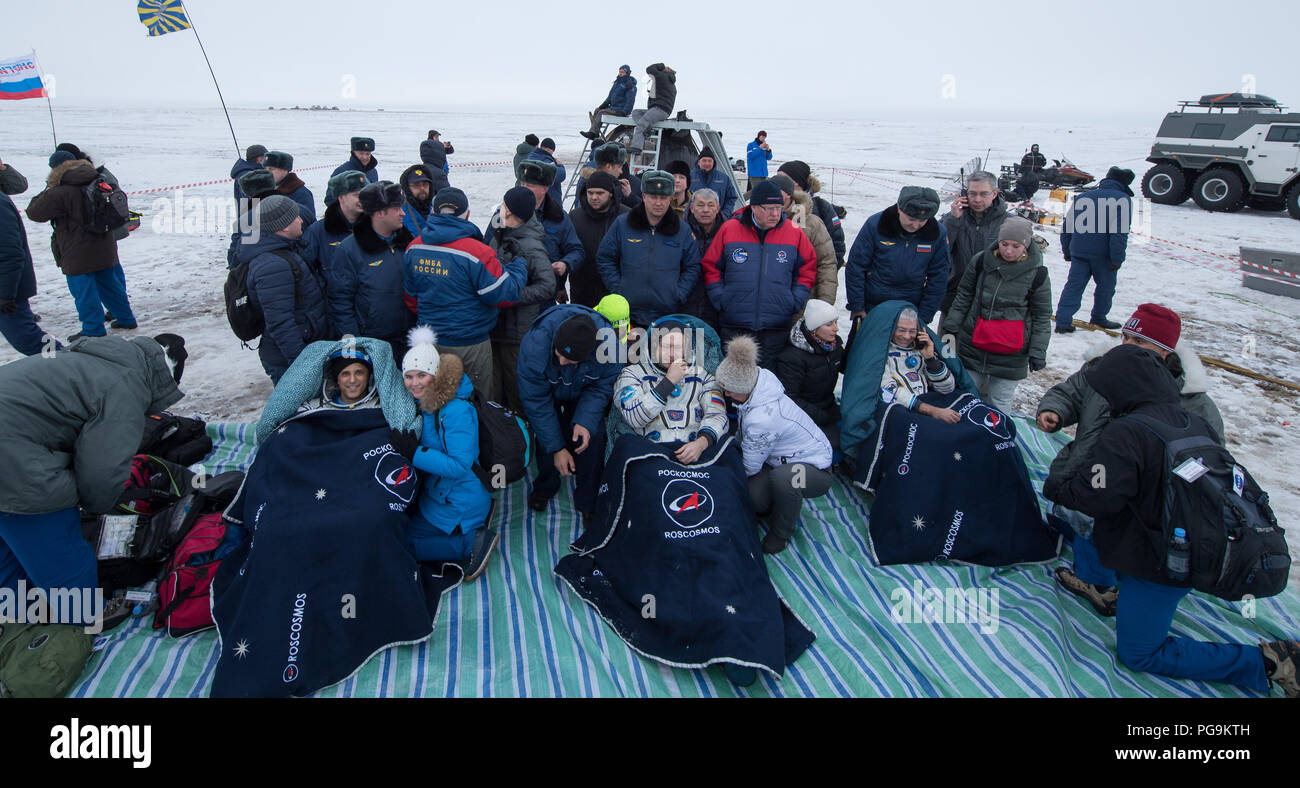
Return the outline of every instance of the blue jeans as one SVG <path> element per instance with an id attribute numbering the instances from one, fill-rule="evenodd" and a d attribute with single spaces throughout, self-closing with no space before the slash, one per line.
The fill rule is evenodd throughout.
<path id="1" fill-rule="evenodd" d="M 45 332 L 35 323 L 28 299 L 15 300 L 17 308 L 13 314 L 7 315 L 0 312 L 0 332 L 16 351 L 29 356 L 38 354 L 43 350 Z M 56 341 L 51 345 L 55 349 L 61 349 L 61 345 Z"/>
<path id="2" fill-rule="evenodd" d="M 1120 575 L 1116 622 L 1118 655 L 1121 662 L 1132 670 L 1174 677 L 1225 682 L 1264 693 L 1270 689 L 1262 654 L 1257 645 L 1208 643 L 1168 634 L 1176 609 L 1189 590 Z"/>
<path id="3" fill-rule="evenodd" d="M 1094 298 L 1090 321 L 1095 322 L 1106 319 L 1110 310 L 1117 282 L 1118 266 L 1113 271 L 1110 259 L 1092 261 L 1076 256 L 1071 262 L 1067 281 L 1061 293 L 1057 307 L 1055 320 L 1058 327 L 1070 326 L 1073 318 L 1081 304 L 1084 291 L 1090 279 L 1095 280 Z"/>
<path id="4" fill-rule="evenodd" d="M 90 545 L 83 537 L 79 510 L 74 506 L 53 512 L 40 514 L 17 514 L 0 512 L 0 588 L 16 591 L 20 580 L 26 580 L 30 586 L 48 590 L 54 588 L 95 588 L 98 582 L 96 557 Z"/>
<path id="5" fill-rule="evenodd" d="M 129 325 L 137 322 L 130 305 L 126 290 L 124 271 L 119 263 L 110 268 L 92 273 L 66 276 L 68 287 L 74 299 L 79 318 L 82 324 L 81 333 L 87 336 L 105 336 L 104 309 L 110 310 L 117 321 Z"/>
<path id="6" fill-rule="evenodd" d="M 462 533 L 459 526 L 452 534 L 447 534 L 430 523 L 417 511 L 412 517 L 407 533 L 407 545 L 418 561 L 463 561 L 469 558 L 478 528 Z"/>
<path id="7" fill-rule="evenodd" d="M 1108 569 L 1101 564 L 1096 546 L 1091 537 L 1076 534 L 1072 542 L 1074 554 L 1074 573 L 1079 579 L 1100 587 L 1116 586 L 1117 576 L 1113 570 Z"/>

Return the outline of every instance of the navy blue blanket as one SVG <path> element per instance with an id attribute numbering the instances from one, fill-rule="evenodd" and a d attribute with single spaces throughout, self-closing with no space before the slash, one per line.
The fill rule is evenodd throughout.
<path id="1" fill-rule="evenodd" d="M 681 444 L 658 444 L 635 435 L 620 436 L 607 465 L 591 526 L 571 547 L 576 553 L 562 557 L 555 570 L 638 653 L 674 667 L 702 668 L 715 663 L 732 663 L 769 671 L 778 678 L 815 638 L 779 598 L 767 573 L 757 536 L 758 532 L 739 451 L 729 437 L 705 453 L 697 464 L 684 467 L 673 460 L 670 452 Z"/>
<path id="2" fill-rule="evenodd" d="M 391 645 L 421 641 L 431 635 L 440 594 L 461 582 L 460 568 L 450 565 L 436 572 L 418 565 L 406 548 L 407 508 L 415 503 L 418 482 L 413 468 L 389 446 L 389 429 L 379 408 L 356 411 L 321 410 L 294 417 L 275 430 L 260 446 L 240 492 L 225 514 L 247 533 L 237 548 L 223 561 L 213 581 L 212 608 L 220 639 L 220 653 L 210 694 L 215 697 L 254 697 L 304 695 L 346 679 L 374 654 Z"/>
<path id="3" fill-rule="evenodd" d="M 869 466 L 859 469 L 855 483 L 876 495 L 870 509 L 869 530 L 876 559 L 881 565 L 952 560 L 995 566 L 1052 559 L 1059 552 L 1060 536 L 1045 525 L 1023 460 L 1015 441 L 1015 424 L 1010 418 L 968 393 L 940 394 L 932 392 L 921 396 L 923 402 L 957 411 L 962 418 L 952 426 L 894 403 L 881 408 Z"/>

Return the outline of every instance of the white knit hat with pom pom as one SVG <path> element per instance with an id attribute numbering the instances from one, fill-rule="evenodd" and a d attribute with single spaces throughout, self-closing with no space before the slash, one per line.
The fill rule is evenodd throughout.
<path id="1" fill-rule="evenodd" d="M 435 346 L 437 339 L 436 332 L 430 327 L 426 325 L 419 325 L 409 331 L 408 336 L 408 343 L 410 347 L 403 359 L 402 368 L 403 374 L 412 371 L 420 371 L 432 375 L 436 375 L 440 365 L 439 352 Z"/>

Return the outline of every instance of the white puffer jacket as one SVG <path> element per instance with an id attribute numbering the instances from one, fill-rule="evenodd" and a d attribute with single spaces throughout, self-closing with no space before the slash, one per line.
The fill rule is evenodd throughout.
<path id="1" fill-rule="evenodd" d="M 765 464 L 771 466 L 799 462 L 824 470 L 832 465 L 832 449 L 829 441 L 808 415 L 784 394 L 783 386 L 773 373 L 760 367 L 757 383 L 749 399 L 738 407 L 740 425 L 739 429 L 745 472 L 750 476 L 757 474 Z"/>

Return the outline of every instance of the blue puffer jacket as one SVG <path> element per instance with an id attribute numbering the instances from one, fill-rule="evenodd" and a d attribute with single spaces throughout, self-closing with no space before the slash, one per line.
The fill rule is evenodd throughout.
<path id="1" fill-rule="evenodd" d="M 414 239 L 404 226 L 398 229 L 391 238 L 385 239 L 377 234 L 368 215 L 363 214 L 356 223 L 351 234 L 340 246 L 328 280 L 329 310 L 335 327 L 339 333 L 390 340 L 401 337 L 409 327 L 411 316 L 404 302 L 404 251 Z"/>
<path id="2" fill-rule="evenodd" d="M 326 207 L 323 219 L 310 225 L 304 232 L 298 248 L 299 255 L 329 282 L 342 243 L 352 235 L 352 228 L 344 217 L 337 201 Z"/>
<path id="3" fill-rule="evenodd" d="M 8 195 L 0 194 L 0 299 L 28 299 L 36 294 L 36 279 L 24 224 L 16 206 Z"/>
<path id="4" fill-rule="evenodd" d="M 1068 262 L 1074 257 L 1089 261 L 1109 261 L 1112 268 L 1117 268 L 1126 260 L 1126 251 L 1132 214 L 1132 191 L 1115 179 L 1103 179 L 1097 189 L 1085 192 L 1074 197 L 1061 239 L 1061 248 L 1064 259 Z"/>
<path id="5" fill-rule="evenodd" d="M 904 300 L 917 307 L 922 324 L 929 324 L 945 296 L 950 257 L 946 229 L 933 217 L 915 233 L 904 233 L 898 219 L 898 209 L 896 205 L 868 218 L 851 247 L 845 273 L 847 307 L 850 312 L 868 311 L 877 304 L 892 300 Z"/>
<path id="6" fill-rule="evenodd" d="M 635 104 L 637 88 L 637 80 L 630 75 L 618 76 L 612 85 L 605 103 L 611 115 L 629 116 Z"/>
<path id="7" fill-rule="evenodd" d="M 238 184 L 239 177 L 245 173 L 254 170 L 262 168 L 262 165 L 257 164 L 242 158 L 235 162 L 230 171 L 230 176 L 235 182 L 233 185 L 233 191 L 236 202 L 246 197 L 242 190 Z"/>
<path id="8" fill-rule="evenodd" d="M 561 203 L 563 198 L 563 184 L 567 176 L 566 168 L 554 158 L 554 156 L 539 146 L 531 152 L 527 158 L 552 163 L 556 168 L 556 175 L 547 193 L 553 197 L 557 204 Z"/>
<path id="9" fill-rule="evenodd" d="M 571 270 L 579 268 L 585 259 L 585 251 L 570 218 L 560 206 L 560 200 L 548 193 L 541 207 L 534 213 L 539 219 L 546 233 L 545 246 L 552 262 L 559 261 L 565 262 Z"/>
<path id="10" fill-rule="evenodd" d="M 662 316 L 680 311 L 700 274 L 699 251 L 689 227 L 670 209 L 655 228 L 650 226 L 643 203 L 616 219 L 601 241 L 596 256 L 601 279 L 609 292 L 624 296 L 629 301 L 632 325 L 646 327 Z"/>
<path id="11" fill-rule="evenodd" d="M 613 336 L 613 328 L 607 319 L 587 307 L 570 304 L 552 306 L 537 317 L 521 344 L 517 367 L 519 392 L 526 416 L 537 438 L 542 451 L 552 454 L 566 447 L 568 437 L 562 433 L 555 408 L 557 402 L 577 402 L 573 423 L 580 424 L 593 433 L 604 428 L 605 414 L 611 400 L 614 383 L 622 367 L 616 362 L 600 363 L 600 345 L 593 356 L 577 364 L 560 365 L 554 354 L 554 338 L 559 326 L 576 315 L 585 314 L 596 324 L 599 341 Z"/>
<path id="12" fill-rule="evenodd" d="M 306 345 L 316 341 L 333 339 L 333 332 L 329 321 L 322 284 L 311 269 L 292 249 L 292 242 L 274 233 L 261 233 L 256 243 L 242 241 L 236 256 L 239 262 L 249 261 L 247 284 L 251 303 L 263 313 L 266 326 L 258 349 L 259 355 L 265 365 L 273 367 L 288 367 Z M 288 252 L 300 270 L 297 283 L 287 261 L 276 252 Z"/>
<path id="13" fill-rule="evenodd" d="M 331 179 L 342 172 L 351 171 L 356 171 L 364 173 L 370 183 L 378 182 L 379 178 L 377 169 L 378 161 L 372 154 L 371 159 L 368 165 L 362 165 L 353 153 L 348 160 L 336 168 L 331 174 Z M 325 199 L 326 206 L 331 204 L 336 200 L 327 184 Z"/>
<path id="14" fill-rule="evenodd" d="M 438 373 L 421 398 L 421 409 L 424 413 L 421 441 L 413 460 L 415 467 L 425 475 L 420 493 L 419 510 L 422 517 L 441 531 L 450 535 L 458 525 L 465 534 L 483 525 L 491 506 L 491 496 L 471 469 L 478 458 L 478 421 L 476 412 L 469 399 L 474 389 L 457 358 L 443 354 Z"/>
<path id="15" fill-rule="evenodd" d="M 719 204 L 723 216 L 730 216 L 738 207 L 739 196 L 729 177 L 716 165 L 719 160 L 715 159 L 715 166 L 707 174 L 698 165 L 691 170 L 690 189 L 693 193 L 705 188 L 713 189 L 719 196 Z"/>
<path id="16" fill-rule="evenodd" d="M 406 293 L 416 298 L 418 303 L 418 322 L 432 327 L 437 333 L 440 344 L 460 347 L 485 342 L 498 319 L 498 304 L 515 302 L 519 297 L 527 280 L 527 265 L 524 259 L 510 259 L 502 265 L 490 247 L 483 243 L 479 229 L 466 220 L 445 214 L 431 215 L 419 240 L 406 249 L 403 266 Z"/>
<path id="17" fill-rule="evenodd" d="M 767 162 L 773 158 L 772 150 L 763 150 L 756 138 L 747 145 L 747 176 L 751 178 L 768 177 L 768 167 Z"/>

